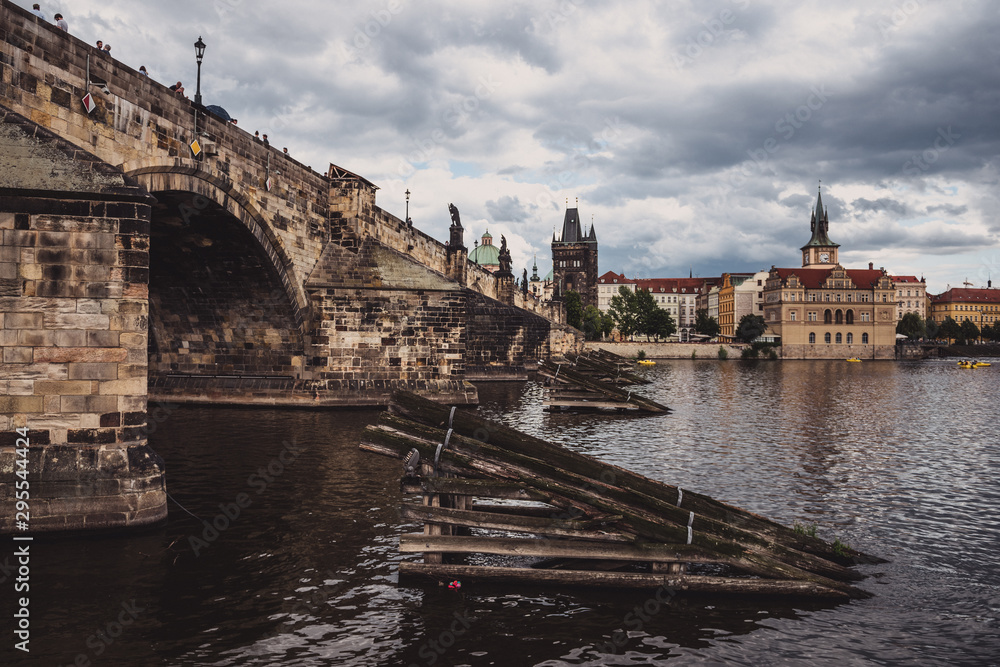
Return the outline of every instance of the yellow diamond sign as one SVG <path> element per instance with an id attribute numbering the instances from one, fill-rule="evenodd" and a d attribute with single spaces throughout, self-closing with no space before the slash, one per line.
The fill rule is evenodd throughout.
<path id="1" fill-rule="evenodd" d="M 197 139 L 196 139 L 191 142 L 190 147 L 193 155 L 197 157 L 202 151 L 202 148 L 200 144 Z"/>

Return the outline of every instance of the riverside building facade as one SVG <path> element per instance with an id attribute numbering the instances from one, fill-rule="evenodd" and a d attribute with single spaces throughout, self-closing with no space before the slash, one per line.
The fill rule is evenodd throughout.
<path id="1" fill-rule="evenodd" d="M 811 239 L 802 249 L 803 266 L 799 268 L 771 268 L 764 289 L 764 317 L 770 333 L 781 341 L 781 358 L 832 358 L 895 359 L 895 329 L 897 321 L 897 304 L 896 291 L 891 278 L 884 269 L 848 269 L 840 265 L 838 255 L 839 245 L 829 239 L 829 218 L 819 193 L 811 221 Z"/>

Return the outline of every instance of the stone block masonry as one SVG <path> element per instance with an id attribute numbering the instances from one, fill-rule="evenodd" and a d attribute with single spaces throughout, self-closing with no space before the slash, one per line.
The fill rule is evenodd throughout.
<path id="1" fill-rule="evenodd" d="M 467 363 L 466 376 L 472 380 L 514 380 L 527 379 L 528 368 L 532 361 L 548 357 L 550 321 L 526 311 L 517 311 L 503 303 L 475 293 L 470 293 L 466 306 L 468 335 L 466 355 Z"/>
<path id="2" fill-rule="evenodd" d="M 150 198 L 119 171 L 102 164 L 22 117 L 0 108 L 0 275 L 4 276 L 0 307 L 0 532 L 14 530 L 16 429 L 27 429 L 31 508 L 29 525 L 32 532 L 146 525 L 166 518 L 162 460 L 149 448 L 145 435 L 147 286 Z"/>

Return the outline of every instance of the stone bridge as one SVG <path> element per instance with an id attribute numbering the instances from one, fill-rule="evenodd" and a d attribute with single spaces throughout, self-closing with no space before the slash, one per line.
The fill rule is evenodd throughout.
<path id="1" fill-rule="evenodd" d="M 322 175 L 87 44 L 4 0 L 0 0 L 0 235 L 0 532 L 14 530 L 17 467 L 25 465 L 31 486 L 31 531 L 149 525 L 166 517 L 162 460 L 148 447 L 147 434 L 157 417 L 146 401 L 318 406 L 378 405 L 396 388 L 409 388 L 452 403 L 477 401 L 471 379 L 521 379 L 536 360 L 579 344 L 576 332 L 563 325 L 560 306 L 542 303 L 516 289 L 510 271 L 494 275 L 468 262 L 461 224 L 452 224 L 449 242 L 442 244 L 377 206 L 375 184 L 333 164 Z"/>

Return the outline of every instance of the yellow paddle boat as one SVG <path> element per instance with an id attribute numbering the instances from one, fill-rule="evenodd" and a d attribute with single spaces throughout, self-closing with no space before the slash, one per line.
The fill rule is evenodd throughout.
<path id="1" fill-rule="evenodd" d="M 860 363 L 863 361 L 860 358 L 856 357 L 851 357 L 853 358 L 849 358 L 845 361 L 851 362 Z"/>
<path id="2" fill-rule="evenodd" d="M 959 368 L 970 368 L 990 367 L 991 363 L 987 362 L 971 361 L 961 361 L 957 363 Z"/>
<path id="3" fill-rule="evenodd" d="M 636 361 L 640 365 L 647 366 L 651 366 L 656 365 L 656 362 L 651 360 L 645 359 L 644 359 Z"/>

